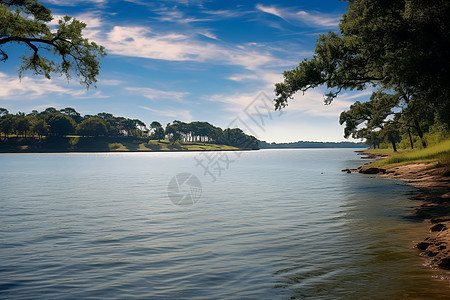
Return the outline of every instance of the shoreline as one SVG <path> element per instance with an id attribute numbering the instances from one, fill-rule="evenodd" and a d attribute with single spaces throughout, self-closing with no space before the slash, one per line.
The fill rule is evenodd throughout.
<path id="1" fill-rule="evenodd" d="M 50 151 L 52 150 L 36 151 L 0 151 L 0 155 L 3 154 L 51 154 L 74 153 L 152 153 L 175 152 L 221 152 L 244 151 L 257 151 L 260 149 L 215 149 L 193 150 L 188 149 L 184 150 L 176 150 L 115 150 L 109 151 L 101 150 L 95 151 L 97 150 L 83 151 L 84 150 L 76 151 L 64 151 L 58 150 Z"/>
<path id="2" fill-rule="evenodd" d="M 429 233 L 415 247 L 420 251 L 420 255 L 425 258 L 424 266 L 428 266 L 432 268 L 438 268 L 450 270 L 450 170 L 449 166 L 434 167 L 434 162 L 422 163 L 410 163 L 385 169 L 372 167 L 367 163 L 357 169 L 349 170 L 347 169 L 342 171 L 376 175 L 377 177 L 395 179 L 401 180 L 417 189 L 409 199 L 421 201 L 413 207 L 411 214 L 406 217 L 423 220 L 429 228 Z M 375 161 L 387 157 L 386 155 L 370 154 L 363 151 L 357 151 L 359 155 L 364 155 L 363 159 L 371 159 Z"/>
<path id="3" fill-rule="evenodd" d="M 0 148 L 0 154 L 32 154 L 45 153 L 49 154 L 56 153 L 54 154 L 69 153 L 147 153 L 178 152 L 219 152 L 248 151 L 271 150 L 283 150 L 306 149 L 311 149 L 315 150 L 326 149 L 355 149 L 353 148 L 332 148 L 324 147 L 322 148 L 270 148 L 250 149 L 246 148 L 226 149 L 181 149 L 159 150 L 150 150 L 152 149 L 144 150 L 86 150 L 58 150 L 44 149 L 40 151 L 36 149 L 30 150 L 26 150 L 4 151 Z M 358 152 L 362 150 L 358 150 L 354 152 Z"/>

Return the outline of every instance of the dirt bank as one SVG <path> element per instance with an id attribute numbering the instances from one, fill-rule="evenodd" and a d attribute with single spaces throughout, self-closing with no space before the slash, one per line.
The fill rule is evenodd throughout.
<path id="1" fill-rule="evenodd" d="M 420 201 L 412 213 L 411 217 L 427 220 L 430 227 L 430 234 L 422 241 L 416 245 L 426 259 L 426 265 L 436 268 L 450 269 L 450 166 L 439 167 L 435 167 L 430 163 L 412 163 L 396 167 L 384 169 L 378 168 L 374 168 L 369 165 L 365 165 L 356 170 L 361 173 L 370 174 L 376 174 L 381 177 L 400 179 L 419 189 L 412 199 Z"/>

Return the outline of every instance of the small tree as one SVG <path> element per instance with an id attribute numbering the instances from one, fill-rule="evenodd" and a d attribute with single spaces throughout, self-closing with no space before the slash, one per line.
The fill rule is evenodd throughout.
<path id="1" fill-rule="evenodd" d="M 93 117 L 95 118 L 90 118 L 81 122 L 77 127 L 77 133 L 84 136 L 96 136 L 94 137 L 107 135 L 108 129 L 107 131 L 107 126 L 105 121 L 98 117 Z"/>
<path id="2" fill-rule="evenodd" d="M 51 116 L 47 122 L 50 127 L 50 134 L 57 136 L 62 136 L 72 134 L 75 132 L 75 123 L 73 119 L 66 115 L 64 115 L 59 113 Z"/>
<path id="3" fill-rule="evenodd" d="M 155 138 L 159 140 L 158 141 L 159 143 L 161 139 L 164 139 L 165 135 L 165 134 L 164 130 L 162 126 L 158 127 L 157 127 L 155 131 Z"/>
<path id="4" fill-rule="evenodd" d="M 48 135 L 49 131 L 50 133 L 50 129 L 49 125 L 43 120 L 41 119 L 35 121 L 32 126 L 31 129 L 34 133 L 38 135 L 40 141 L 41 139 L 42 141 L 42 137 Z"/>
<path id="5" fill-rule="evenodd" d="M 0 133 L 1 131 L 4 135 L 5 139 L 7 139 L 9 134 L 10 134 L 13 132 L 14 128 L 14 116 L 10 114 L 7 114 L 0 118 Z"/>
<path id="6" fill-rule="evenodd" d="M 27 133 L 30 129 L 30 123 L 28 117 L 21 113 L 19 113 L 14 123 L 14 129 L 18 135 L 19 134 L 23 136 L 22 137 L 26 138 L 26 135 Z"/>

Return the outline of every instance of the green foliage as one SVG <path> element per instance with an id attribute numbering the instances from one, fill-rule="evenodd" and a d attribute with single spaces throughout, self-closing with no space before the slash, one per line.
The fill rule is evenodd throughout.
<path id="1" fill-rule="evenodd" d="M 391 140 L 402 131 L 418 135 L 424 148 L 427 144 L 424 135 L 435 121 L 450 127 L 450 23 L 448 19 L 450 12 L 450 2 L 441 0 L 433 1 L 402 1 L 357 0 L 349 2 L 348 12 L 343 15 L 340 24 L 340 34 L 330 32 L 319 36 L 313 58 L 302 61 L 296 68 L 284 72 L 284 81 L 275 85 L 275 109 L 283 109 L 296 92 L 304 92 L 310 89 L 325 85 L 329 90 L 325 95 L 325 104 L 330 104 L 342 90 L 361 90 L 369 86 L 378 88 L 367 103 L 356 102 L 349 110 L 341 115 L 340 124 L 346 124 L 345 136 L 365 138 L 372 142 L 384 137 Z"/>
<path id="2" fill-rule="evenodd" d="M 96 83 L 100 68 L 100 58 L 106 55 L 105 48 L 83 37 L 83 31 L 87 25 L 71 17 L 65 16 L 59 20 L 56 31 L 52 32 L 48 23 L 54 19 L 50 10 L 35 0 L 5 0 L 0 2 L 0 61 L 7 61 L 9 57 L 5 51 L 7 44 L 16 43 L 23 45 L 33 52 L 30 56 L 21 56 L 22 64 L 19 69 L 20 77 L 26 71 L 30 71 L 37 75 L 43 75 L 49 79 L 52 73 L 63 74 L 69 79 L 75 75 L 79 79 L 81 84 L 87 87 Z"/>
<path id="3" fill-rule="evenodd" d="M 77 133 L 83 136 L 103 136 L 107 135 L 107 126 L 105 121 L 98 117 L 94 117 L 92 118 L 86 119 L 81 122 L 77 127 L 76 129 Z"/>
<path id="4" fill-rule="evenodd" d="M 50 127 L 44 120 L 40 119 L 41 120 L 36 120 L 33 124 L 31 128 L 31 131 L 35 133 L 41 138 L 44 136 L 48 135 L 50 131 Z"/>
<path id="5" fill-rule="evenodd" d="M 444 125 L 437 123 L 430 127 L 428 132 L 424 134 L 424 138 L 426 142 L 426 144 L 430 146 L 438 144 L 445 140 L 449 139 L 450 137 L 450 133 Z"/>
<path id="6" fill-rule="evenodd" d="M 164 139 L 165 133 L 163 128 L 161 127 L 157 127 L 155 130 L 155 137 L 159 142 L 162 139 Z"/>
<path id="7" fill-rule="evenodd" d="M 80 114 L 74 108 L 68 107 L 60 110 L 61 113 L 66 115 L 72 118 L 77 124 L 81 122 L 83 119 Z"/>
<path id="8" fill-rule="evenodd" d="M 3 115 L 0 119 L 0 133 L 3 133 L 5 136 L 5 138 L 14 131 L 14 125 L 15 124 L 14 120 L 14 116 L 9 114 L 5 114 L 7 115 Z"/>
<path id="9" fill-rule="evenodd" d="M 230 128 L 223 130 L 223 136 L 224 144 L 227 145 L 243 149 L 259 149 L 259 142 L 255 137 L 248 135 L 245 134 L 241 129 L 237 128 L 229 129 Z"/>
<path id="10" fill-rule="evenodd" d="M 159 122 L 155 121 L 153 121 L 150 125 L 151 128 L 154 129 L 159 128 L 157 127 L 162 127 L 162 126 Z"/>
<path id="11" fill-rule="evenodd" d="M 154 151 L 158 151 L 161 150 L 162 147 L 160 143 L 156 142 L 150 140 L 148 143 L 147 147 Z"/>
<path id="12" fill-rule="evenodd" d="M 26 116 L 22 115 L 18 115 L 15 121 L 14 127 L 16 132 L 24 137 L 26 137 L 26 134 L 30 127 L 30 122 L 28 118 Z"/>
<path id="13" fill-rule="evenodd" d="M 63 136 L 75 133 L 75 127 L 76 125 L 73 119 L 72 120 L 69 116 L 58 113 L 57 114 L 53 114 L 48 120 L 47 122 L 50 128 L 50 134 L 58 136 Z"/>
<path id="14" fill-rule="evenodd" d="M 122 150 L 126 149 L 123 144 L 119 143 L 110 143 L 109 145 L 109 149 L 112 150 L 119 151 L 117 150 Z"/>
<path id="15" fill-rule="evenodd" d="M 180 143 L 179 141 L 176 141 L 174 142 L 168 146 L 169 149 L 174 150 L 182 150 L 183 148 L 183 147 Z"/>
<path id="16" fill-rule="evenodd" d="M 70 141 L 69 139 L 69 144 L 72 146 L 74 146 L 78 144 L 80 140 L 80 137 L 76 136 L 72 137 L 69 137 Z"/>

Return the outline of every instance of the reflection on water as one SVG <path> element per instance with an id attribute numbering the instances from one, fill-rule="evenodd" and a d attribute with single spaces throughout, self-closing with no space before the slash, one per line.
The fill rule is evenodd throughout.
<path id="1" fill-rule="evenodd" d="M 0 161 L 0 240 L 0 296 L 7 298 L 159 298 L 163 299 L 186 298 L 282 299 L 310 297 L 328 299 L 403 299 L 444 298 L 450 295 L 447 281 L 434 280 L 432 276 L 447 276 L 445 272 L 425 268 L 413 245 L 425 235 L 426 225 L 403 218 L 414 204 L 403 195 L 412 189 L 389 180 L 339 172 L 344 168 L 355 167 L 362 162 L 351 150 L 328 150 L 270 150 L 244 153 L 214 184 L 195 167 L 194 153 L 52 154 L 0 155 Z M 202 196 L 198 203 L 189 207 L 174 205 L 167 196 L 167 185 L 173 176 L 182 172 L 194 173 L 202 182 Z"/>

